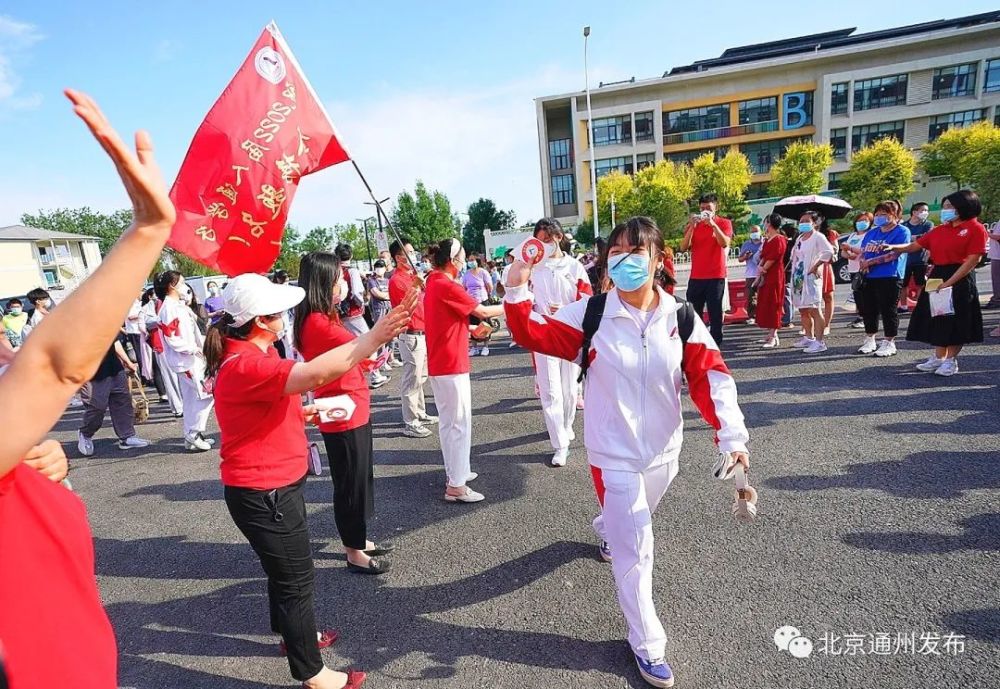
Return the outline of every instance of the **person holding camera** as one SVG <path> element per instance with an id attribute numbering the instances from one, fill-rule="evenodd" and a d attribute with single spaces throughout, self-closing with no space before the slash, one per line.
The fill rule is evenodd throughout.
<path id="1" fill-rule="evenodd" d="M 710 332 L 716 343 L 721 346 L 723 339 L 723 304 L 727 273 L 727 256 L 733 234 L 733 228 L 730 220 L 717 215 L 718 198 L 715 193 L 701 195 L 699 202 L 700 213 L 690 215 L 679 249 L 691 252 L 691 272 L 686 294 L 696 313 L 701 317 L 707 304 L 709 314 Z"/>

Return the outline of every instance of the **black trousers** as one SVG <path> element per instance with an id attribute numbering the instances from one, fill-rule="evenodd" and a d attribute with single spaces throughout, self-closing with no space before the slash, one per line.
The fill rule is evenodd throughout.
<path id="1" fill-rule="evenodd" d="M 367 544 L 367 523 L 374 511 L 373 435 L 370 422 L 358 428 L 337 433 L 323 433 L 334 490 L 334 512 L 335 520 L 343 545 L 348 548 L 363 550 Z"/>
<path id="2" fill-rule="evenodd" d="M 857 315 L 862 316 L 864 312 L 864 294 L 863 287 L 864 277 L 860 272 L 851 273 L 851 287 Z"/>
<path id="3" fill-rule="evenodd" d="M 755 285 L 758 278 L 754 277 L 745 279 L 745 288 L 747 292 L 747 312 L 749 318 L 754 319 L 756 315 L 757 299 L 757 289 Z"/>
<path id="4" fill-rule="evenodd" d="M 688 284 L 686 297 L 693 307 L 696 313 L 701 317 L 707 304 L 709 316 L 710 332 L 717 345 L 721 346 L 723 339 L 723 299 L 725 288 L 725 278 L 717 279 L 691 279 Z"/>
<path id="5" fill-rule="evenodd" d="M 291 674 L 295 680 L 304 681 L 317 675 L 324 667 L 317 644 L 317 631 L 314 613 L 314 571 L 303 490 L 305 479 L 305 475 L 299 481 L 275 490 L 259 490 L 226 486 L 224 491 L 226 503 L 233 520 L 255 551 L 267 576 L 271 630 L 284 637 Z"/>
<path id="6" fill-rule="evenodd" d="M 866 334 L 872 336 L 878 332 L 880 316 L 884 333 L 887 338 L 896 337 L 898 333 L 899 319 L 897 308 L 901 288 L 901 284 L 896 276 L 883 278 L 864 278 L 862 289 L 862 316 L 864 320 Z"/>

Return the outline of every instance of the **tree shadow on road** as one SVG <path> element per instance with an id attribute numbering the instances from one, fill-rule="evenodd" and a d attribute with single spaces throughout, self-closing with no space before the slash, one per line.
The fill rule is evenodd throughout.
<path id="1" fill-rule="evenodd" d="M 913 453 L 903 460 L 848 465 L 845 473 L 836 476 L 798 475 L 775 477 L 764 482 L 767 487 L 783 490 L 798 491 L 824 490 L 845 488 L 853 489 L 880 490 L 892 495 L 905 498 L 944 499 L 960 498 L 966 490 L 1000 489 L 1000 473 L 997 469 L 996 452 L 932 452 Z"/>
<path id="2" fill-rule="evenodd" d="M 949 628 L 968 637 L 994 644 L 1000 644 L 1000 607 L 959 611 L 945 615 L 942 620 Z"/>
<path id="3" fill-rule="evenodd" d="M 1000 551 L 1000 513 L 992 513 L 978 515 L 959 521 L 965 533 L 955 535 L 921 532 L 867 532 L 846 534 L 840 539 L 845 543 L 854 547 L 884 552 L 903 554 L 943 554 L 965 550 Z"/>

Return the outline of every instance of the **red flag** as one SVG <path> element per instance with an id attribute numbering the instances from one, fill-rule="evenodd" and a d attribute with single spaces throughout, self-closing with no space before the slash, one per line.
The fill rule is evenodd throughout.
<path id="1" fill-rule="evenodd" d="M 178 214 L 168 245 L 207 266 L 231 276 L 246 272 L 267 272 L 279 254 L 286 218 L 300 177 L 350 159 L 330 119 L 275 24 L 268 24 L 239 70 L 218 99 L 195 134 L 170 195 Z"/>

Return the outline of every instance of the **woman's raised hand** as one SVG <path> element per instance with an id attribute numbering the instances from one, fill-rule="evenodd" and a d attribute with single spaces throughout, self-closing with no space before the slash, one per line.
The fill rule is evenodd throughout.
<path id="1" fill-rule="evenodd" d="M 176 220 L 176 213 L 159 169 L 154 158 L 152 141 L 148 133 L 140 130 L 135 134 L 135 153 L 131 151 L 111 125 L 94 100 L 82 92 L 68 89 L 64 92 L 74 106 L 74 111 L 83 121 L 114 163 L 133 205 L 133 227 L 151 227 L 168 232 Z"/>
<path id="2" fill-rule="evenodd" d="M 517 287 L 526 283 L 530 277 L 532 266 L 519 259 L 515 259 L 509 268 L 505 282 L 504 281 L 505 288 L 510 288 Z"/>

